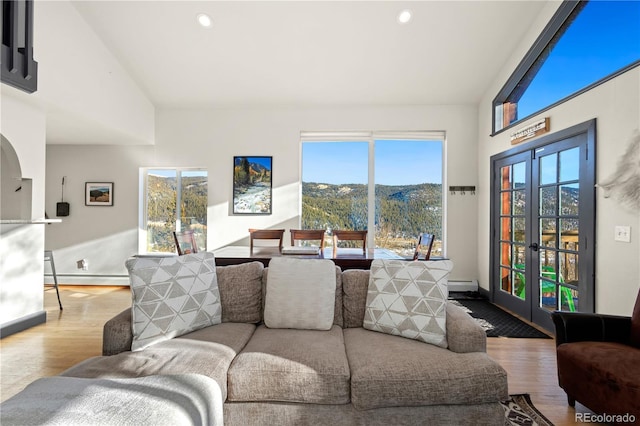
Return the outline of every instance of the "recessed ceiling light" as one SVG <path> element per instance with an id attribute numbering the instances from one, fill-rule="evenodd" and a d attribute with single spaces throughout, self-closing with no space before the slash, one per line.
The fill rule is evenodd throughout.
<path id="1" fill-rule="evenodd" d="M 202 27 L 209 28 L 212 26 L 212 20 L 210 16 L 204 13 L 199 13 L 197 16 L 197 20 L 198 22 Z"/>
<path id="2" fill-rule="evenodd" d="M 408 23 L 411 19 L 412 15 L 411 11 L 407 9 L 401 11 L 398 15 L 397 19 L 400 24 L 404 24 Z"/>

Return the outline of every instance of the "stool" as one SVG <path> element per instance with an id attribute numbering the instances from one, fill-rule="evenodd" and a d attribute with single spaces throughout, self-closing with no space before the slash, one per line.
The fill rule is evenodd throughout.
<path id="1" fill-rule="evenodd" d="M 54 281 L 54 286 L 56 290 L 58 300 L 59 304 L 60 310 L 64 310 L 61 303 L 58 284 L 53 255 L 51 250 L 45 250 L 44 253 L 44 262 L 49 261 L 50 263 L 51 268 Z"/>

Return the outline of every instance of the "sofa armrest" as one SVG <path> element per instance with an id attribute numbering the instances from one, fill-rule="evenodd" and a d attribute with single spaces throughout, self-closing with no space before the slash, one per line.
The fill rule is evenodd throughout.
<path id="1" fill-rule="evenodd" d="M 589 313 L 553 311 L 551 315 L 555 326 L 556 334 L 556 346 L 565 343 L 584 341 L 616 342 L 620 343 L 629 344 L 631 327 L 631 317 Z"/>
<path id="2" fill-rule="evenodd" d="M 473 352 L 486 352 L 487 339 L 485 330 L 469 315 L 463 310 L 457 306 L 447 302 L 446 311 L 446 324 L 448 349 L 454 352 L 462 353 Z"/>
<path id="3" fill-rule="evenodd" d="M 128 308 L 106 322 L 103 329 L 103 344 L 102 355 L 105 356 L 114 355 L 126 351 L 130 351 L 133 338 L 132 329 L 132 319 L 131 308 Z"/>

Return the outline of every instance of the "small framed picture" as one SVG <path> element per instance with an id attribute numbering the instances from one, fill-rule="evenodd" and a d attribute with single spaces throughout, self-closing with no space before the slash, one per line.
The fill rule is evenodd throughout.
<path id="1" fill-rule="evenodd" d="M 114 186 L 113 182 L 85 182 L 85 206 L 113 206 L 113 190 Z"/>
<path id="2" fill-rule="evenodd" d="M 249 156 L 245 157 L 235 156 L 233 165 L 234 169 L 233 178 L 233 214 L 272 214 L 272 156 Z"/>

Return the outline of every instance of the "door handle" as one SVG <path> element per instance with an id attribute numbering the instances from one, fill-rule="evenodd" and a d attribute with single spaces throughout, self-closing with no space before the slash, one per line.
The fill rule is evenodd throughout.
<path id="1" fill-rule="evenodd" d="M 537 243 L 533 243 L 528 247 L 530 248 L 534 251 L 538 251 L 539 247 Z"/>

